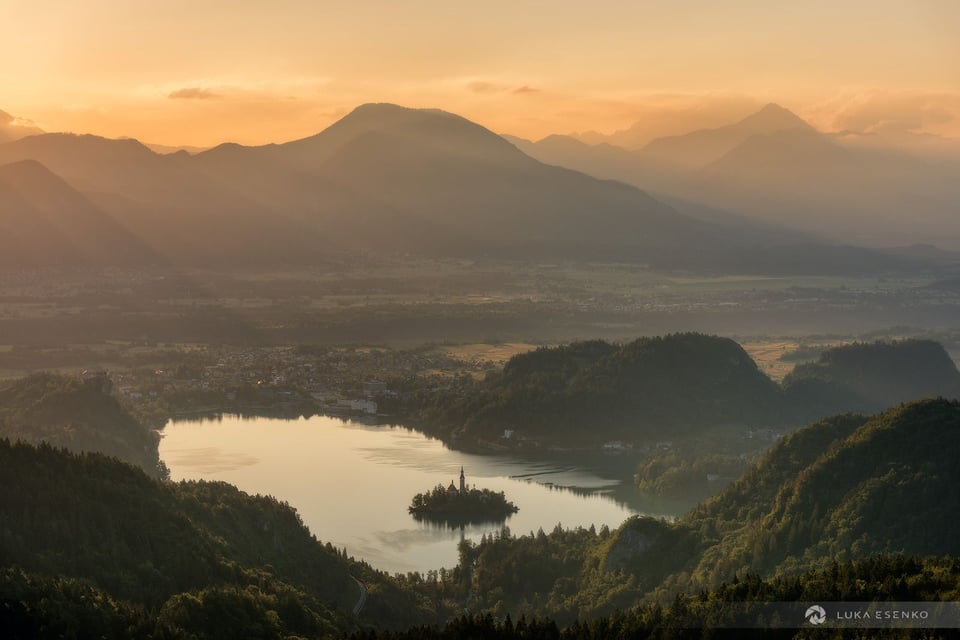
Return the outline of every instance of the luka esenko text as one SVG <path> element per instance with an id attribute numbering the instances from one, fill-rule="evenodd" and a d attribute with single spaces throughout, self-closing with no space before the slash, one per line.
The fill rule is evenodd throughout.
<path id="1" fill-rule="evenodd" d="M 415 495 L 407 511 L 419 519 L 466 522 L 477 521 L 500 521 L 518 511 L 517 507 L 506 499 L 504 492 L 495 492 L 488 489 L 467 488 L 464 471 L 461 466 L 460 482 L 458 488 L 452 480 L 447 488 L 439 483 L 433 490 Z"/>

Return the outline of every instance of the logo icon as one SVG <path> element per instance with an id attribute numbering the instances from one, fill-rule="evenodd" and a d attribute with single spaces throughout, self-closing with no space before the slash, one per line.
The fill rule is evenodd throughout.
<path id="1" fill-rule="evenodd" d="M 821 605 L 813 605 L 806 610 L 805 618 L 810 624 L 817 625 L 823 624 L 826 620 L 826 611 Z"/>

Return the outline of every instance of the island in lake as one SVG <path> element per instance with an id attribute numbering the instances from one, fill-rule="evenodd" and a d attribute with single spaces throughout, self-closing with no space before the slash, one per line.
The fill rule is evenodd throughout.
<path id="1" fill-rule="evenodd" d="M 460 483 L 459 489 L 452 480 L 448 487 L 444 488 L 442 484 L 438 485 L 431 491 L 415 495 L 408 510 L 416 519 L 458 523 L 501 521 L 519 510 L 512 502 L 507 500 L 503 492 L 496 492 L 486 489 L 466 488 L 464 469 L 461 466 Z"/>

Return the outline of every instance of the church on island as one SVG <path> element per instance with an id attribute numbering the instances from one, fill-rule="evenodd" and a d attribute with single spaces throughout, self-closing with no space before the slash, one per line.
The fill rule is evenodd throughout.
<path id="1" fill-rule="evenodd" d="M 450 496 L 463 495 L 466 493 L 465 476 L 463 467 L 461 467 L 460 479 L 459 486 L 459 490 L 455 485 L 452 479 L 449 486 L 447 489 L 447 494 Z"/>
<path id="2" fill-rule="evenodd" d="M 412 500 L 407 511 L 416 518 L 439 520 L 454 523 L 479 522 L 492 522 L 501 521 L 517 511 L 517 507 L 507 500 L 503 492 L 494 492 L 488 489 L 467 488 L 465 477 L 465 472 L 462 466 L 458 487 L 453 479 L 446 488 L 440 483 L 433 490 L 418 494 Z"/>

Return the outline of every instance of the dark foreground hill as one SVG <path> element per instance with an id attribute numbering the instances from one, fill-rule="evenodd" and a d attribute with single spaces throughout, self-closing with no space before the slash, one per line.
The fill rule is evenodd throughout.
<path id="1" fill-rule="evenodd" d="M 631 607 L 648 596 L 668 602 L 675 593 L 722 587 L 750 575 L 759 575 L 794 587 L 785 601 L 803 597 L 803 572 L 823 572 L 818 599 L 856 599 L 857 589 L 863 587 L 837 568 L 836 561 L 856 563 L 885 554 L 958 557 L 960 550 L 960 469 L 955 462 L 960 453 L 960 403 L 925 399 L 870 417 L 851 415 L 837 416 L 800 429 L 779 442 L 763 459 L 725 491 L 675 522 L 633 516 L 615 531 L 565 530 L 518 536 L 505 532 L 461 549 L 461 567 L 472 567 L 481 610 L 551 616 L 564 624 Z M 907 585 L 880 579 L 888 595 L 898 597 L 911 591 Z M 954 598 L 955 585 L 945 591 L 916 594 L 921 598 Z"/>
<path id="2" fill-rule="evenodd" d="M 880 556 L 860 561 L 835 563 L 828 568 L 786 578 L 763 579 L 756 575 L 746 575 L 712 591 L 693 595 L 679 595 L 666 607 L 649 604 L 603 616 L 594 616 L 562 626 L 552 619 L 530 616 L 464 615 L 441 627 L 420 627 L 398 632 L 369 632 L 352 636 L 355 640 L 461 640 L 478 638 L 504 640 L 605 640 L 612 638 L 630 638 L 663 640 L 705 638 L 747 640 L 807 638 L 952 638 L 952 630 L 896 629 L 843 629 L 815 630 L 804 627 L 804 612 L 809 602 L 860 602 L 954 600 L 960 588 L 960 561 L 953 559 L 925 559 Z M 770 602 L 793 603 L 787 607 L 765 607 Z M 793 614 L 792 619 L 784 617 L 786 611 Z M 771 614 L 772 609 L 780 609 L 776 616 Z"/>
<path id="3" fill-rule="evenodd" d="M 97 454 L 74 455 L 45 445 L 36 447 L 1 440 L 0 445 L 0 481 L 6 489 L 0 497 L 0 628 L 10 629 L 13 620 L 25 625 L 51 624 L 41 636 L 53 638 L 54 630 L 84 628 L 91 619 L 111 637 L 155 634 L 159 637 L 319 637 L 342 633 L 355 625 L 350 614 L 361 593 L 352 576 L 366 583 L 369 593 L 361 618 L 390 627 L 433 621 L 437 608 L 367 566 L 348 559 L 343 552 L 320 542 L 304 527 L 295 509 L 270 497 L 248 495 L 225 483 L 196 482 L 173 484 L 153 480 L 137 469 Z M 135 624 L 137 633 L 118 632 L 114 624 Z M 50 591 L 54 602 L 37 597 L 38 592 Z M 68 617 L 75 608 L 83 623 Z"/>
<path id="4" fill-rule="evenodd" d="M 73 456 L 46 446 L 38 448 L 1 442 L 0 447 L 0 473 L 9 489 L 1 499 L 5 534 L 0 550 L 0 566 L 19 568 L 31 574 L 79 579 L 117 600 L 161 612 L 161 619 L 192 603 L 186 593 L 197 599 L 195 617 L 209 615 L 202 603 L 214 606 L 223 587 L 239 588 L 241 595 L 252 585 L 265 597 L 306 599 L 291 583 L 322 589 L 319 599 L 296 605 L 314 631 L 342 627 L 345 617 L 336 610 L 348 608 L 347 597 L 338 602 L 336 595 L 349 589 L 349 572 L 336 551 L 324 547 L 309 536 L 292 510 L 273 500 L 248 496 L 227 485 L 214 483 L 172 485 L 155 482 L 130 466 L 95 455 Z M 264 565 L 276 563 L 272 572 Z"/>
<path id="5" fill-rule="evenodd" d="M 847 415 L 829 419 L 796 432 L 772 449 L 764 460 L 719 496 L 708 501 L 686 520 L 690 526 L 719 534 L 719 542 L 705 554 L 696 571 L 714 580 L 726 579 L 735 571 L 751 570 L 766 573 L 795 570 L 824 563 L 825 559 L 851 559 L 882 552 L 960 555 L 960 480 L 960 402 L 941 400 L 925 400 L 904 405 L 867 419 Z"/>

